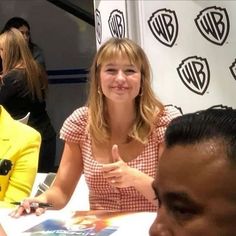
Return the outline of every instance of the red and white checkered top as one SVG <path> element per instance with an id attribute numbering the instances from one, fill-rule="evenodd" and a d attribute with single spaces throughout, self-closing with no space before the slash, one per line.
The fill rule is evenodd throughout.
<path id="1" fill-rule="evenodd" d="M 100 169 L 101 165 L 93 158 L 91 137 L 86 128 L 88 120 L 88 107 L 81 107 L 73 112 L 65 121 L 60 132 L 60 138 L 69 142 L 80 143 L 84 167 L 83 170 L 85 177 L 85 179 L 89 189 L 89 196 L 90 208 L 93 210 L 106 210 L 129 211 L 156 211 L 157 209 L 142 195 L 133 187 L 117 188 L 112 186 L 104 179 Z M 141 153 L 134 159 L 126 163 L 131 167 L 136 168 L 150 176 L 155 177 L 159 158 L 158 156 L 159 144 L 163 141 L 164 133 L 169 122 L 175 117 L 180 115 L 179 110 L 172 106 L 167 106 L 164 111 L 148 140 L 148 142 Z"/>

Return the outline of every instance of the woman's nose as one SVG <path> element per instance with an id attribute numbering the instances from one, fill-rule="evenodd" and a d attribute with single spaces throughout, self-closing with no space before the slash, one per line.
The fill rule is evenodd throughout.
<path id="1" fill-rule="evenodd" d="M 125 79 L 125 75 L 123 71 L 121 70 L 120 69 L 117 73 L 116 79 L 120 81 L 126 80 Z"/>

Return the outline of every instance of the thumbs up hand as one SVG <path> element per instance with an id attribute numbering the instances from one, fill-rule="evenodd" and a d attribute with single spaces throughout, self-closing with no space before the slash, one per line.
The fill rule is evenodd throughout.
<path id="1" fill-rule="evenodd" d="M 116 144 L 112 146 L 112 153 L 113 163 L 109 164 L 103 164 L 102 168 L 103 176 L 112 186 L 120 188 L 133 186 L 133 180 L 135 173 L 137 170 L 128 166 L 127 163 L 124 162 L 120 156 L 118 147 Z"/>
<path id="2" fill-rule="evenodd" d="M 121 161 L 122 162 L 123 161 L 121 157 L 120 156 L 118 148 L 118 145 L 114 144 L 112 147 L 112 151 L 113 163 Z"/>

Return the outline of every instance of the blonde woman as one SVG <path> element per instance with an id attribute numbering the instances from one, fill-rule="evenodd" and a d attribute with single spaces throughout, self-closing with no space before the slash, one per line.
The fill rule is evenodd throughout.
<path id="1" fill-rule="evenodd" d="M 180 115 L 178 109 L 166 109 L 155 96 L 151 88 L 151 73 L 148 59 L 140 46 L 128 39 L 112 38 L 100 47 L 94 59 L 90 72 L 90 91 L 87 106 L 77 109 L 65 122 L 61 130 L 60 136 L 65 142 L 64 150 L 58 172 L 54 183 L 49 190 L 36 198 L 26 200 L 11 216 L 18 217 L 24 212 L 30 212 L 30 203 L 36 202 L 51 203 L 55 209 L 63 208 L 69 200 L 82 173 L 84 173 L 89 189 L 90 209 L 95 210 L 134 211 L 157 211 L 157 205 L 151 183 L 154 179 L 166 127 L 173 117 Z M 44 212 L 44 208 L 36 208 L 36 215 Z"/>
<path id="2" fill-rule="evenodd" d="M 3 71 L 2 70 L 0 89 L 0 102 L 14 119 L 19 119 L 25 116 L 29 111 L 30 113 L 28 124 L 40 132 L 42 136 L 42 145 L 40 150 L 39 169 L 40 172 L 47 172 L 52 170 L 54 164 L 55 148 L 55 133 L 45 108 L 45 91 L 47 87 L 47 82 L 46 75 L 38 64 L 33 58 L 26 41 L 20 32 L 16 29 L 13 28 L 0 35 L 0 55 L 2 59 Z"/>

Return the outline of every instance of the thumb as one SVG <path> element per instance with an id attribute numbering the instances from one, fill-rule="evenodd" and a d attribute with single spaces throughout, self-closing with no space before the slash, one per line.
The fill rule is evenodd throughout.
<path id="1" fill-rule="evenodd" d="M 114 144 L 112 147 L 112 152 L 113 162 L 115 162 L 122 161 L 122 160 L 119 153 L 118 146 L 119 145 Z"/>

